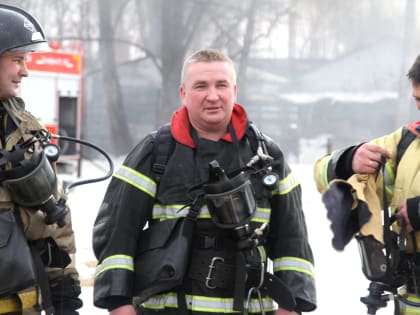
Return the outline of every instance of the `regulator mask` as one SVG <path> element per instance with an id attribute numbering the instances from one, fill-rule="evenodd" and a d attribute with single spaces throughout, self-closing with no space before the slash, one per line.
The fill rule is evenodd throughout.
<path id="1" fill-rule="evenodd" d="M 356 238 L 362 263 L 362 270 L 365 276 L 368 280 L 383 283 L 392 287 L 399 287 L 405 282 L 404 278 L 405 262 L 402 258 L 396 241 L 397 233 L 392 232 L 395 238 L 388 239 L 391 244 L 388 244 L 388 249 L 371 235 L 367 236 L 360 235 L 356 235 Z"/>
<path id="2" fill-rule="evenodd" d="M 25 146 L 15 145 L 12 151 L 1 150 L 1 164 L 9 162 L 13 165 L 11 169 L 0 172 L 2 183 L 10 192 L 12 200 L 19 206 L 35 209 L 39 209 L 45 212 L 46 216 L 45 220 L 46 224 L 51 224 L 56 223 L 61 227 L 65 225 L 64 218 L 68 211 L 64 199 L 60 199 L 57 204 L 53 194 L 56 189 L 57 181 L 55 173 L 52 168 L 49 161 L 49 153 L 53 150 L 42 150 L 38 144 L 32 144 L 29 148 Z M 27 160 L 24 156 L 26 151 L 31 151 L 31 156 Z M 51 156 L 52 159 L 56 157 Z"/>
<path id="3" fill-rule="evenodd" d="M 388 268 L 387 264 L 387 260 L 385 254 L 385 249 L 383 245 L 379 242 L 374 239 L 371 235 L 368 236 L 356 235 L 356 238 L 362 263 L 362 268 L 363 272 L 367 279 L 371 281 L 383 281 L 386 277 Z"/>
<path id="4" fill-rule="evenodd" d="M 256 205 L 253 187 L 248 175 L 244 172 L 242 172 L 232 178 L 228 178 L 224 171 L 217 161 L 215 160 L 209 163 L 209 182 L 203 186 L 205 200 L 211 216 L 212 221 L 220 228 L 229 229 L 235 229 L 247 224 L 256 210 Z"/>

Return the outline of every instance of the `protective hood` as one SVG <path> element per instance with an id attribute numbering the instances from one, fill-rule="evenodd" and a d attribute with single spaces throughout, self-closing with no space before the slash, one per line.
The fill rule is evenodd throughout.
<path id="1" fill-rule="evenodd" d="M 194 148 L 195 146 L 194 142 L 190 134 L 190 125 L 187 108 L 183 106 L 173 114 L 171 124 L 171 132 L 176 141 L 189 147 Z M 245 134 L 246 129 L 248 120 L 246 114 L 245 110 L 239 104 L 235 104 L 232 113 L 231 122 L 235 131 L 237 139 L 240 141 Z M 228 131 L 222 139 L 229 142 L 232 142 L 231 134 Z"/>

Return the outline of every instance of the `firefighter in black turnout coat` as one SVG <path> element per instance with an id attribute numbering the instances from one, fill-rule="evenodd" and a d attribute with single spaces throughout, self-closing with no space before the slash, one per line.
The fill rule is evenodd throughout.
<path id="1" fill-rule="evenodd" d="M 110 183 L 96 220 L 93 235 L 93 248 L 98 261 L 94 286 L 94 303 L 97 307 L 106 308 L 113 314 L 188 314 L 243 313 L 284 315 L 312 311 L 316 306 L 313 257 L 308 238 L 305 220 L 301 205 L 301 187 L 294 177 L 278 146 L 251 125 L 244 110 L 236 101 L 236 79 L 232 61 L 219 51 L 209 49 L 196 52 L 186 59 L 182 73 L 180 91 L 183 106 L 173 114 L 169 131 L 149 134 L 130 152 Z M 209 183 L 213 170 L 240 179 L 245 173 L 234 174 L 237 170 L 246 169 L 247 164 L 252 165 L 251 186 L 239 185 L 227 193 L 215 194 L 200 204 L 185 275 L 181 284 L 138 300 L 138 272 L 149 273 L 142 269 L 142 261 L 137 259 L 139 244 L 143 247 L 149 241 L 143 237 L 144 227 L 158 227 L 175 218 L 185 216 L 187 212 L 186 204 L 196 206 L 202 191 L 203 183 Z M 227 228 L 214 218 L 214 210 L 221 199 L 231 206 L 223 210 L 243 211 L 238 205 L 248 201 L 252 205 L 246 225 Z M 243 235 L 259 244 L 242 249 L 239 244 Z M 268 155 L 272 165 L 261 171 L 264 159 Z M 271 260 L 274 277 L 267 272 L 267 259 Z M 255 272 L 246 269 L 257 261 Z M 241 250 L 249 254 L 239 256 Z M 267 190 L 263 181 L 271 187 Z M 240 237 L 239 229 L 245 230 Z M 160 262 L 155 260 L 156 269 Z M 241 264 L 239 257 L 245 257 Z M 235 199 L 239 195 L 244 198 Z M 166 232 L 162 229 L 162 237 Z"/>

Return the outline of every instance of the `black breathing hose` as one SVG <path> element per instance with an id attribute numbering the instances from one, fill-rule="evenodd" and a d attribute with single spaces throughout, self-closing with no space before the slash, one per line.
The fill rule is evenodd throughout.
<path id="1" fill-rule="evenodd" d="M 105 180 L 112 176 L 114 169 L 114 165 L 110 157 L 104 150 L 97 146 L 89 142 L 83 140 L 70 137 L 66 136 L 62 136 L 54 134 L 50 134 L 50 137 L 55 139 L 68 141 L 82 144 L 90 147 L 96 150 L 102 154 L 105 157 L 109 164 L 109 169 L 107 174 L 101 177 L 84 180 L 75 181 L 69 184 L 66 188 L 67 191 L 74 187 L 86 184 L 93 183 Z"/>

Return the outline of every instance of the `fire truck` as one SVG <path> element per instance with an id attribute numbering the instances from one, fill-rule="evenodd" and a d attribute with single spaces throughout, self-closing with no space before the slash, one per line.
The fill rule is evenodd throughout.
<path id="1" fill-rule="evenodd" d="M 52 49 L 52 51 L 29 54 L 27 62 L 27 67 L 30 75 L 24 79 L 20 89 L 20 95 L 24 100 L 26 105 L 26 109 L 41 121 L 52 134 L 80 139 L 81 131 L 82 99 L 82 60 L 80 51 L 63 51 L 59 49 Z M 58 144 L 60 148 L 60 156 L 57 162 L 58 172 L 59 175 L 80 176 L 80 161 L 81 157 L 80 146 L 78 143 L 63 140 L 59 140 Z"/>

